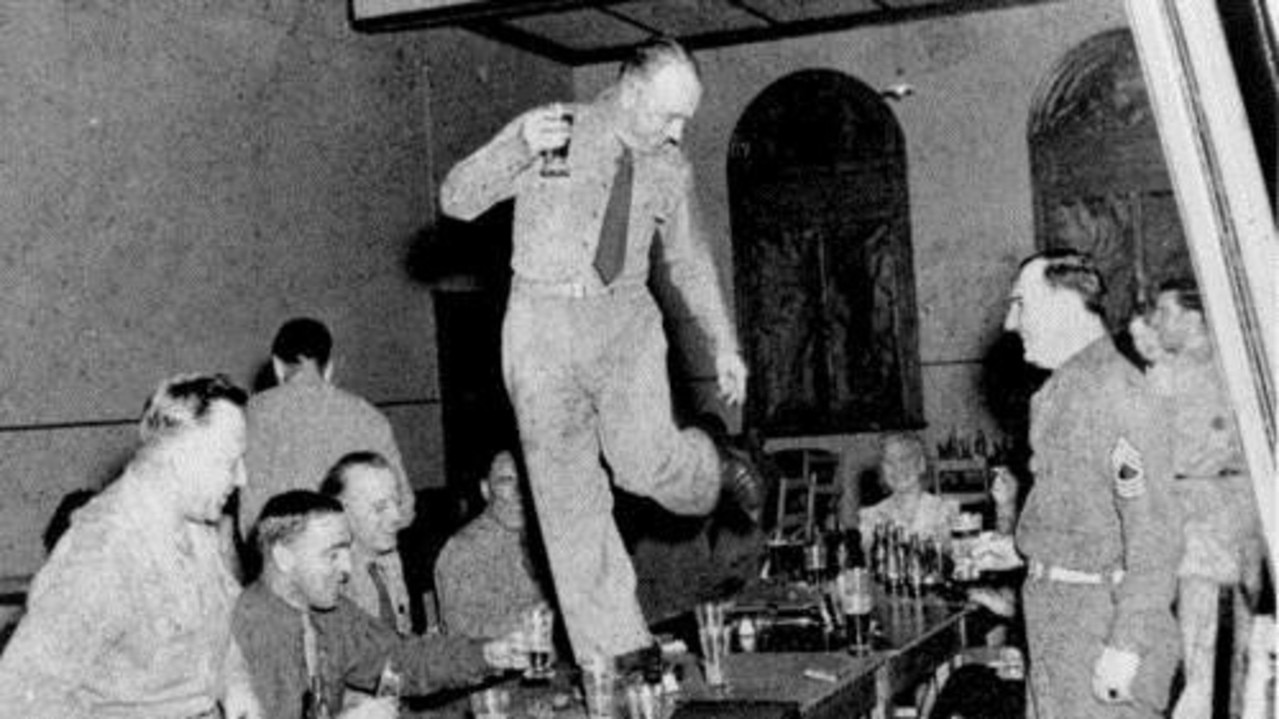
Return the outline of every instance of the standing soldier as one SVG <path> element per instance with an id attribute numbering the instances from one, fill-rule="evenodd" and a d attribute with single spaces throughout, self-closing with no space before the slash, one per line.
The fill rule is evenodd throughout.
<path id="1" fill-rule="evenodd" d="M 1163 716 L 1178 658 L 1178 631 L 1171 611 L 1180 546 L 1177 518 L 1169 493 L 1171 447 L 1163 416 L 1141 373 L 1119 354 L 1105 331 L 1100 308 L 1103 280 L 1087 256 L 1072 250 L 1042 252 L 1023 263 L 1012 292 L 1005 327 L 1022 338 L 1026 361 L 1054 372 L 1032 400 L 1030 438 L 1035 479 L 1015 535 L 1020 551 L 1028 558 L 1029 570 L 1023 593 L 1031 667 L 1030 696 L 1032 715 L 1044 719 Z"/>

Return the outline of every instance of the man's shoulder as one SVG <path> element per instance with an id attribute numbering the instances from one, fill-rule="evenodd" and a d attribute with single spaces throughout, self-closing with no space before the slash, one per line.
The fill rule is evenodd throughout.
<path id="1" fill-rule="evenodd" d="M 283 416 L 330 417 L 356 417 L 364 421 L 385 422 L 386 418 L 376 406 L 366 399 L 348 390 L 326 383 L 294 384 L 287 383 L 253 395 L 250 399 L 246 408 L 250 422 L 270 421 Z"/>

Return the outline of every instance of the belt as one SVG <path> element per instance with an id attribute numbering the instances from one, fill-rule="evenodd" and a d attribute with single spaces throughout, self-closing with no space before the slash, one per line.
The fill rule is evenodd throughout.
<path id="1" fill-rule="evenodd" d="M 513 286 L 522 292 L 537 296 L 546 296 L 570 299 L 580 299 L 610 295 L 623 291 L 646 288 L 646 283 L 637 281 L 621 281 L 608 285 L 603 285 L 597 282 L 554 282 L 531 279 L 516 275 L 513 279 Z"/>
<path id="2" fill-rule="evenodd" d="M 1046 565 L 1036 560 L 1031 560 L 1028 565 L 1028 578 L 1070 584 L 1090 585 L 1117 584 L 1123 579 L 1124 572 L 1121 568 L 1108 573 L 1093 573 L 1074 570 L 1062 567 Z"/>

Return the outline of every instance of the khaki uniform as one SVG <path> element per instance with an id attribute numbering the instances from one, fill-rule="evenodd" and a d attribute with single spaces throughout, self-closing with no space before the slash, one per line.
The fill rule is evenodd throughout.
<path id="1" fill-rule="evenodd" d="M 576 656 L 617 655 L 644 648 L 653 642 L 636 596 L 636 575 L 612 516 L 612 482 L 631 493 L 650 498 L 676 514 L 706 515 L 718 502 L 720 464 L 716 448 L 704 432 L 676 427 L 672 415 L 663 314 L 647 287 L 651 256 L 661 261 L 663 272 L 715 353 L 737 353 L 737 341 L 717 278 L 709 243 L 698 224 L 690 165 L 676 146 L 634 153 L 634 177 L 624 260 L 620 275 L 605 287 L 593 265 L 621 148 L 614 105 L 603 98 L 593 104 L 569 106 L 574 115 L 567 177 L 544 177 L 521 137 L 522 116 L 450 172 L 441 189 L 441 207 L 446 214 L 470 220 L 500 201 L 514 197 L 512 285 L 502 332 L 503 374 L 516 416 L 537 515 L 566 627 Z"/>
<path id="2" fill-rule="evenodd" d="M 1180 546 L 1177 513 L 1170 495 L 1170 438 L 1161 407 L 1142 376 L 1105 337 L 1082 350 L 1060 367 L 1033 398 L 1031 410 L 1032 469 L 1035 481 L 1018 526 L 1016 542 L 1033 567 L 1023 590 L 1030 666 L 1030 714 L 1043 719 L 1162 716 L 1179 655 L 1177 626 L 1171 611 Z M 1106 705 L 1095 698 L 1090 685 L 1094 665 L 1105 646 L 1138 654 L 1141 662 L 1133 686 L 1134 703 Z M 1035 571 L 1036 565 L 1050 568 L 1041 575 Z"/>
<path id="3" fill-rule="evenodd" d="M 1258 511 L 1232 409 L 1212 355 L 1184 353 L 1152 368 L 1148 374 L 1157 392 L 1167 398 L 1169 411 L 1174 419 L 1174 494 L 1182 511 L 1185 551 L 1178 570 L 1179 580 L 1177 605 L 1183 640 L 1186 684 L 1173 715 L 1177 719 L 1204 719 L 1212 715 L 1214 666 L 1218 637 L 1218 604 L 1222 589 L 1236 586 L 1259 566 L 1261 549 Z M 1244 660 L 1251 620 L 1239 594 L 1228 595 L 1234 616 L 1233 656 L 1231 663 L 1231 717 L 1241 713 Z"/>

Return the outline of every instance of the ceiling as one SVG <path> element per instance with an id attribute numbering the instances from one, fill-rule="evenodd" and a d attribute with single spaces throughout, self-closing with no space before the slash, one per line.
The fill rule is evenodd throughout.
<path id="1" fill-rule="evenodd" d="M 573 66 L 616 60 L 625 56 L 632 47 L 657 34 L 678 38 L 689 49 L 703 49 L 905 21 L 1065 0 L 350 0 L 352 27 L 361 32 L 388 32 L 457 26 Z"/>

